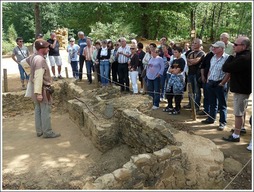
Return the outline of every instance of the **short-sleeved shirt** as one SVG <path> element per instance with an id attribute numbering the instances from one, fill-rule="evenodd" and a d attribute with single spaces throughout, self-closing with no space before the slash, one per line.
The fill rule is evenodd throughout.
<path id="1" fill-rule="evenodd" d="M 205 55 L 205 52 L 201 50 L 197 51 L 193 51 L 191 52 L 187 55 L 187 59 L 194 59 L 200 57 L 201 57 L 200 62 L 195 65 L 193 65 L 189 66 L 189 69 L 188 74 L 193 74 L 191 75 L 197 74 L 198 71 L 200 67 L 201 61 L 202 63 L 202 59 Z"/>
<path id="2" fill-rule="evenodd" d="M 69 61 L 79 61 L 79 58 L 78 51 L 80 47 L 76 44 L 72 45 L 74 46 L 67 45 L 69 46 L 67 48 L 69 57 L 68 58 Z"/>
<path id="3" fill-rule="evenodd" d="M 18 62 L 19 62 L 25 58 L 29 56 L 30 53 L 29 52 L 28 48 L 24 46 L 21 47 L 21 48 L 17 46 L 13 49 L 13 54 L 15 55 Z"/>
<path id="4" fill-rule="evenodd" d="M 80 39 L 78 40 L 78 44 L 80 47 L 80 53 L 78 54 L 82 55 L 85 47 L 87 46 L 86 39 L 85 37 L 84 39 Z"/>
<path id="5" fill-rule="evenodd" d="M 118 48 L 117 52 L 123 52 L 123 53 L 128 55 L 131 54 L 130 48 L 127 44 L 124 48 L 122 46 Z M 118 57 L 118 61 L 120 64 L 123 63 L 127 63 L 129 59 L 129 58 L 123 55 L 124 54 L 119 54 Z"/>
<path id="6" fill-rule="evenodd" d="M 225 73 L 226 72 L 222 71 L 222 67 L 226 61 L 228 59 L 229 55 L 225 53 L 223 53 L 223 54 L 218 60 L 215 54 L 214 56 L 213 56 L 210 61 L 210 67 L 209 72 L 211 73 L 208 73 L 208 80 L 219 81 L 223 79 L 225 75 Z"/>
<path id="7" fill-rule="evenodd" d="M 146 72 L 147 77 L 149 80 L 153 80 L 156 79 L 156 78 L 158 74 L 163 75 L 165 67 L 163 59 L 159 56 L 158 56 L 155 58 L 153 57 L 149 60 L 147 70 L 147 74 Z"/>
<path id="8" fill-rule="evenodd" d="M 56 41 L 56 44 L 54 48 L 49 47 L 49 51 L 48 55 L 51 56 L 60 56 L 59 49 L 60 45 L 58 41 Z M 52 39 L 48 39 L 47 42 L 51 44 L 55 43 L 54 42 L 54 40 Z"/>

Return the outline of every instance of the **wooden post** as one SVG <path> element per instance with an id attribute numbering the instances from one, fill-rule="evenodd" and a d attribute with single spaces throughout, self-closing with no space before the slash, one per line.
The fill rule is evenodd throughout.
<path id="1" fill-rule="evenodd" d="M 194 95 L 192 89 L 191 83 L 187 83 L 188 89 L 188 96 L 190 97 L 191 107 L 193 120 L 196 120 L 196 112 L 195 108 Z"/>
<path id="2" fill-rule="evenodd" d="M 65 68 L 66 78 L 69 78 L 68 74 L 68 70 L 66 66 Z"/>
<path id="3" fill-rule="evenodd" d="M 97 88 L 98 86 L 99 88 L 98 76 L 97 71 L 96 64 L 94 64 L 94 73 L 93 71 L 94 80 Z"/>
<path id="4" fill-rule="evenodd" d="M 3 69 L 4 77 L 4 92 L 8 92 L 8 84 L 7 73 L 7 69 Z"/>

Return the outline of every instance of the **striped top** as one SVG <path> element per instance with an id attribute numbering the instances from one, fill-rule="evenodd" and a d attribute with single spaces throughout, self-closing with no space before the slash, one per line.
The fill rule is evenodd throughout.
<path id="1" fill-rule="evenodd" d="M 225 53 L 223 53 L 223 55 L 219 58 L 217 60 L 217 58 L 215 54 L 211 59 L 210 64 L 210 68 L 208 74 L 208 80 L 219 81 L 223 79 L 225 75 L 225 72 L 222 71 L 222 67 L 226 61 L 228 59 L 229 55 Z"/>
<path id="2" fill-rule="evenodd" d="M 122 52 L 123 54 L 119 54 L 118 57 L 118 63 L 121 63 L 119 64 L 123 63 L 127 63 L 129 59 L 129 58 L 123 55 L 124 54 L 125 54 L 130 55 L 131 53 L 130 48 L 127 44 L 124 48 L 122 46 L 118 48 L 117 53 Z"/>

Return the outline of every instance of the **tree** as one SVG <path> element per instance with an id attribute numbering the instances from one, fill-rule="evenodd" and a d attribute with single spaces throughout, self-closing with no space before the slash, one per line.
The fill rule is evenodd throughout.
<path id="1" fill-rule="evenodd" d="M 36 37 L 39 33 L 42 33 L 41 21 L 40 14 L 40 3 L 35 3 L 34 5 L 34 9 L 35 25 L 35 39 Z"/>

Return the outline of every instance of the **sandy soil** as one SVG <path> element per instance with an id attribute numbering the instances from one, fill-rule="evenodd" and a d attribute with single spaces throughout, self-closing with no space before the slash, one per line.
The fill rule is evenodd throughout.
<path id="1" fill-rule="evenodd" d="M 54 139 L 45 139 L 36 137 L 34 127 L 34 117 L 33 112 L 20 113 L 21 115 L 10 117 L 3 117 L 2 124 L 2 185 L 3 189 L 79 189 L 83 180 L 92 175 L 97 176 L 101 174 L 111 172 L 129 160 L 131 153 L 130 149 L 124 145 L 120 145 L 108 152 L 103 154 L 94 147 L 88 137 L 84 136 L 76 125 L 69 119 L 68 114 L 63 113 L 54 107 L 52 113 L 52 126 L 55 131 L 62 133 L 61 137 Z M 222 140 L 222 136 L 228 136 L 234 123 L 234 117 L 232 114 L 232 94 L 229 94 L 228 121 L 228 125 L 224 131 L 217 131 L 218 123 L 211 125 L 203 125 L 200 121 L 204 119 L 204 116 L 197 116 L 197 120 L 193 122 L 190 110 L 183 109 L 180 115 L 175 116 L 171 116 L 164 112 L 162 112 L 162 108 L 166 106 L 166 103 L 161 103 L 159 110 L 152 112 L 152 116 L 163 119 L 168 122 L 172 123 L 176 129 L 203 136 L 212 140 L 224 154 L 227 157 L 232 157 L 246 166 L 240 174 L 232 182 L 233 176 L 226 173 L 225 177 L 228 183 L 232 181 L 227 189 L 251 189 L 252 173 L 251 161 L 247 164 L 252 157 L 252 153 L 246 150 L 248 144 L 251 137 L 251 130 L 248 121 L 246 124 L 247 134 L 241 137 L 241 142 L 237 143 L 229 143 Z M 9 91 L 20 91 L 18 74 L 14 72 L 8 75 L 8 83 Z M 85 81 L 78 84 L 85 89 L 91 89 L 96 86 L 90 85 Z M 251 102 L 247 115 L 247 120 L 249 119 L 252 109 L 251 110 L 252 103 Z M 185 95 L 182 105 L 187 104 L 187 96 Z"/>

